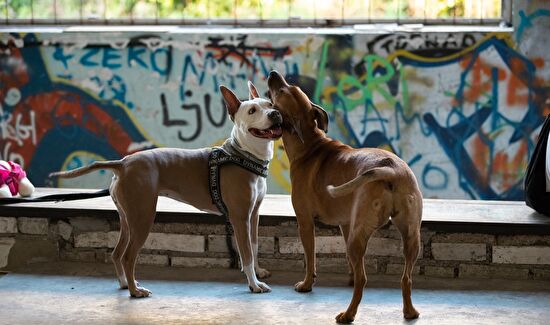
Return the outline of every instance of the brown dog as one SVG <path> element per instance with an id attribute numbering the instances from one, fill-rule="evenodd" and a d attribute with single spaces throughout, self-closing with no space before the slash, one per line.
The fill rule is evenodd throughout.
<path id="1" fill-rule="evenodd" d="M 121 288 L 128 288 L 132 297 L 148 297 L 152 292 L 136 283 L 134 272 L 137 255 L 147 238 L 154 221 L 158 196 L 166 196 L 192 205 L 201 210 L 217 214 L 221 212 L 209 190 L 209 174 L 214 173 L 209 158 L 213 148 L 192 149 L 159 148 L 138 152 L 115 161 L 97 161 L 88 166 L 64 172 L 57 172 L 50 175 L 65 178 L 76 177 L 100 169 L 111 169 L 114 173 L 110 188 L 110 194 L 117 208 L 120 218 L 120 234 L 118 242 L 112 253 L 112 257 Z M 226 163 L 219 167 L 217 184 L 231 223 L 233 227 L 241 262 L 242 269 L 247 277 L 249 289 L 255 293 L 270 292 L 270 286 L 259 281 L 257 277 L 264 278 L 269 276 L 269 272 L 259 267 L 257 258 L 258 238 L 259 208 L 267 189 L 266 178 L 236 164 Z M 266 170 L 269 162 L 273 155 L 274 140 L 281 136 L 281 114 L 274 109 L 268 100 L 260 98 L 253 84 L 248 82 L 250 100 L 241 102 L 227 87 L 219 86 L 230 116 L 234 124 L 231 136 L 221 147 L 228 155 L 221 158 L 229 157 L 243 160 L 249 166 L 257 165 Z"/>
<path id="2" fill-rule="evenodd" d="M 354 320 L 366 282 L 364 259 L 368 241 L 373 232 L 391 220 L 402 235 L 405 259 L 405 267 L 401 282 L 404 317 L 408 319 L 418 318 L 419 314 L 413 306 L 411 299 L 412 278 L 411 273 L 418 255 L 420 242 L 420 229 L 422 210 L 422 196 L 413 173 L 406 163 L 394 154 L 383 150 L 370 148 L 356 149 L 329 138 L 325 134 L 328 124 L 328 115 L 322 108 L 312 103 L 309 99 L 298 87 L 289 85 L 279 73 L 272 71 L 268 79 L 269 93 L 275 108 L 279 110 L 283 117 L 283 141 L 290 163 L 290 175 L 292 186 L 292 202 L 297 218 L 300 236 L 305 253 L 306 267 L 305 279 L 295 285 L 295 289 L 300 292 L 312 291 L 315 275 L 314 218 L 331 225 L 339 225 L 346 242 L 348 261 L 353 272 L 354 288 L 352 300 L 347 310 L 339 314 L 335 319 L 340 323 L 348 323 Z"/>

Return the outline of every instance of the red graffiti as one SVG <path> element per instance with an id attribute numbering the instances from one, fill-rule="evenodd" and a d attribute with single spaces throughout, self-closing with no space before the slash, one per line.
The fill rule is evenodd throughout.
<path id="1" fill-rule="evenodd" d="M 478 170 L 483 184 L 488 184 L 490 178 L 498 178 L 499 187 L 505 189 L 513 187 L 519 178 L 523 175 L 527 165 L 527 153 L 528 147 L 526 141 L 521 141 L 518 149 L 511 158 L 506 151 L 499 151 L 493 154 L 493 158 L 492 163 L 490 157 L 491 155 L 489 146 L 485 143 L 479 135 L 473 139 L 473 151 L 472 158 L 474 163 Z M 485 135 L 487 138 L 489 135 Z"/>
<path id="2" fill-rule="evenodd" d="M 495 67 L 485 62 L 479 57 L 475 55 L 475 61 L 472 66 L 470 71 L 471 77 L 470 85 L 464 92 L 464 100 L 471 102 L 475 102 L 487 93 L 491 91 L 492 86 L 492 71 Z M 471 64 L 472 56 L 468 55 L 464 59 L 460 61 L 460 66 L 464 69 L 468 68 Z M 498 68 L 498 81 L 503 81 L 506 77 L 506 72 Z"/>
<path id="3" fill-rule="evenodd" d="M 480 57 L 476 56 L 475 61 L 471 67 L 470 76 L 470 83 L 464 92 L 463 100 L 473 103 L 490 93 L 493 86 L 492 74 L 492 70 L 497 68 L 498 82 L 506 82 L 506 105 L 510 107 L 525 108 L 528 104 L 529 96 L 530 92 L 529 87 L 543 85 L 545 81 L 540 78 L 536 77 L 531 80 L 532 85 L 525 84 L 525 80 L 529 80 L 528 76 L 532 75 L 527 62 L 519 58 L 515 57 L 510 58 L 509 72 L 501 68 L 495 66 L 483 61 Z M 472 56 L 469 56 L 459 62 L 462 69 L 467 69 L 471 64 Z M 529 61 L 538 69 L 544 67 L 544 60 L 540 58 L 536 58 Z M 455 97 L 453 105 L 457 105 L 457 100 Z"/>

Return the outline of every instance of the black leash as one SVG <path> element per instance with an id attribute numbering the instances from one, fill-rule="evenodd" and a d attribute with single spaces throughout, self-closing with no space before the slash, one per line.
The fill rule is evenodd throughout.
<path id="1" fill-rule="evenodd" d="M 234 155 L 230 154 L 221 148 L 214 148 L 210 154 L 209 159 L 209 187 L 212 201 L 218 209 L 226 218 L 226 243 L 229 249 L 231 262 L 230 268 L 236 268 L 238 263 L 238 257 L 232 241 L 234 233 L 232 226 L 229 220 L 229 212 L 222 198 L 219 177 L 219 167 L 224 164 L 230 163 L 235 164 L 247 170 L 264 178 L 268 176 L 268 169 L 269 161 L 258 161 L 250 157 L 230 144 L 228 144 L 233 151 L 237 151 L 240 155 Z M 104 189 L 96 192 L 86 193 L 77 193 L 57 194 L 47 195 L 39 197 L 32 197 L 26 198 L 22 197 L 0 198 L 0 206 L 9 204 L 39 202 L 57 202 L 79 200 L 107 196 L 109 196 L 109 189 Z"/>
<path id="2" fill-rule="evenodd" d="M 57 202 L 79 200 L 100 197 L 109 196 L 109 189 L 104 189 L 96 192 L 84 193 L 76 193 L 56 194 L 46 195 L 38 197 L 20 197 L 4 198 L 0 198 L 0 205 L 13 204 L 19 203 L 42 202 Z"/>

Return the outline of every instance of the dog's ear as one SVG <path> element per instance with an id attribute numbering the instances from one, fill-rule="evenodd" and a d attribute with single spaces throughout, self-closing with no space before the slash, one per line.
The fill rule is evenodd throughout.
<path id="1" fill-rule="evenodd" d="M 222 95 L 227 109 L 229 114 L 230 114 L 231 118 L 235 115 L 239 108 L 241 104 L 241 102 L 233 92 L 226 87 L 222 85 L 221 84 L 219 88 L 220 90 Z"/>
<path id="2" fill-rule="evenodd" d="M 251 81 L 248 81 L 249 96 L 249 100 L 251 100 L 255 98 L 259 98 L 260 97 L 257 89 L 253 84 Z"/>
<path id="3" fill-rule="evenodd" d="M 313 108 L 315 119 L 317 123 L 318 128 L 324 131 L 325 133 L 328 132 L 328 125 L 329 121 L 327 112 L 321 107 L 318 105 L 311 102 L 311 104 Z"/>

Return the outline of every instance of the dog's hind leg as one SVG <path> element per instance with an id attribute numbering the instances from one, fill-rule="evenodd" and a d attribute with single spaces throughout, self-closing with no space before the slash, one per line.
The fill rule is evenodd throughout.
<path id="1" fill-rule="evenodd" d="M 365 270 L 365 256 L 368 242 L 373 233 L 380 227 L 388 222 L 389 218 L 388 206 L 383 203 L 387 201 L 389 193 L 380 188 L 375 188 L 371 187 L 370 190 L 363 190 L 356 192 L 354 200 L 354 205 L 351 212 L 348 238 L 346 246 L 348 258 L 353 270 L 354 282 L 353 296 L 347 310 L 336 316 L 337 323 L 350 323 L 354 321 L 367 281 L 367 276 Z M 370 200 L 363 200 L 366 196 Z"/>
<path id="2" fill-rule="evenodd" d="M 127 289 L 128 285 L 126 277 L 122 263 L 122 258 L 123 254 L 126 249 L 128 243 L 129 235 L 129 231 L 126 217 L 124 212 L 120 206 L 113 197 L 119 214 L 120 222 L 120 228 L 119 237 L 116 245 L 111 255 L 111 258 L 114 264 L 117 276 L 121 289 Z"/>
<path id="3" fill-rule="evenodd" d="M 119 177 L 115 174 L 113 177 L 111 185 L 109 190 L 113 201 L 117 209 L 119 216 L 120 224 L 120 228 L 118 240 L 116 245 L 111 255 L 111 258 L 113 262 L 119 283 L 121 289 L 127 289 L 128 287 L 127 281 L 122 262 L 122 256 L 125 250 L 128 243 L 129 236 L 129 232 L 127 220 L 125 212 L 122 207 L 118 202 L 117 198 L 117 194 L 120 193 L 119 183 Z"/>
<path id="4" fill-rule="evenodd" d="M 353 277 L 354 287 L 352 299 L 346 311 L 336 316 L 336 321 L 339 323 L 352 323 L 357 312 L 358 306 L 362 298 L 364 288 L 367 282 L 367 278 L 364 265 L 365 263 L 365 255 L 368 241 L 375 229 L 370 228 L 363 224 L 352 224 L 347 244 L 347 252 L 348 258 L 353 270 Z"/>
<path id="5" fill-rule="evenodd" d="M 421 239 L 420 238 L 420 223 L 422 211 L 422 205 L 414 203 L 402 208 L 392 218 L 392 222 L 397 228 L 402 235 L 403 247 L 403 251 L 405 259 L 405 266 L 401 281 L 402 294 L 403 298 L 403 314 L 406 319 L 416 319 L 419 315 L 418 311 L 413 306 L 411 297 L 412 287 L 412 272 L 418 256 Z"/>
<path id="6" fill-rule="evenodd" d="M 141 249 L 147 238 L 154 221 L 156 204 L 158 197 L 154 194 L 144 195 L 142 199 L 138 202 L 132 202 L 132 205 L 127 202 L 122 203 L 119 199 L 119 204 L 123 205 L 127 218 L 129 233 L 129 238 L 127 246 L 122 258 L 122 263 L 128 284 L 128 288 L 132 297 L 146 297 L 150 295 L 151 291 L 139 285 L 135 279 L 135 266 L 139 250 Z"/>
<path id="7" fill-rule="evenodd" d="M 349 286 L 353 286 L 354 282 L 352 265 L 348 256 L 345 257 L 347 257 L 348 267 L 348 276 L 349 274 L 348 284 Z M 347 225 L 340 225 L 340 228 L 341 232 L 347 246 L 350 228 L 349 224 Z"/>

